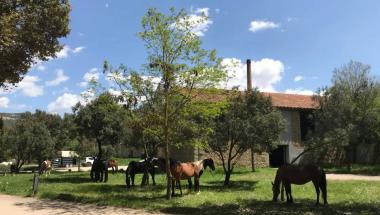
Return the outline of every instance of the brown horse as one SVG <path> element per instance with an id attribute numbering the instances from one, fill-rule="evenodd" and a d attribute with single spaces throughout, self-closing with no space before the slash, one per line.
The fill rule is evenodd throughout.
<path id="1" fill-rule="evenodd" d="M 113 159 L 109 159 L 107 162 L 108 164 L 108 168 L 111 167 L 112 169 L 112 173 L 113 175 L 116 171 L 117 174 L 118 170 L 118 163 L 117 161 Z"/>
<path id="2" fill-rule="evenodd" d="M 273 201 L 277 201 L 280 190 L 280 184 L 282 183 L 285 188 L 287 200 L 288 204 L 293 202 L 291 191 L 291 184 L 301 185 L 311 181 L 313 182 L 317 195 L 317 200 L 316 205 L 320 204 L 319 203 L 319 195 L 321 190 L 325 206 L 327 203 L 327 184 L 325 172 L 317 166 L 313 165 L 300 166 L 292 165 L 282 165 L 277 171 L 276 175 L 275 180 L 272 184 L 273 197 Z"/>
<path id="3" fill-rule="evenodd" d="M 192 181 L 191 183 L 191 178 L 194 177 L 195 191 L 199 192 L 200 190 L 199 180 L 201 175 L 202 175 L 203 171 L 206 167 L 210 167 L 213 171 L 215 169 L 213 160 L 211 159 L 206 159 L 201 161 L 195 162 L 191 162 L 181 163 L 181 162 L 170 159 L 170 169 L 171 175 L 175 178 L 172 182 L 172 196 L 176 195 L 175 194 L 175 184 L 176 182 L 179 187 L 181 195 L 183 195 L 180 181 L 182 180 L 186 180 L 187 179 L 189 183 L 189 189 L 191 189 Z M 159 166 L 161 170 L 165 171 L 166 164 L 166 160 L 163 158 L 157 158 L 152 161 L 153 166 L 154 165 L 155 165 Z"/>
<path id="4" fill-rule="evenodd" d="M 46 176 L 49 174 L 49 176 L 52 169 L 52 163 L 51 161 L 47 159 L 48 160 L 43 161 L 41 164 L 39 171 L 39 175 L 40 175 L 44 173 L 45 173 L 45 177 Z"/>

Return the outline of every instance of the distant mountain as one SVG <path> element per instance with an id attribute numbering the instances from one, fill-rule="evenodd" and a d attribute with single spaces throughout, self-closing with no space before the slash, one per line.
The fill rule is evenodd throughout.
<path id="1" fill-rule="evenodd" d="M 15 120 L 16 120 L 20 117 L 21 113 L 0 113 L 0 117 L 2 117 L 4 122 L 4 126 L 7 127 L 14 124 Z"/>

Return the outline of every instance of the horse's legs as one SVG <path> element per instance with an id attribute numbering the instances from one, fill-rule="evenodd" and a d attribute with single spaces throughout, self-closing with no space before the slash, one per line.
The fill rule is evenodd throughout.
<path id="1" fill-rule="evenodd" d="M 176 195 L 175 194 L 175 187 L 176 179 L 172 178 L 172 196 Z"/>
<path id="2" fill-rule="evenodd" d="M 130 173 L 131 180 L 132 182 L 132 186 L 135 186 L 134 182 L 135 176 L 135 174 L 134 173 Z"/>
<path id="3" fill-rule="evenodd" d="M 150 171 L 150 172 L 152 179 L 153 185 L 156 185 L 155 180 L 155 173 L 154 169 Z"/>
<path id="4" fill-rule="evenodd" d="M 287 203 L 292 203 L 293 201 L 291 194 L 291 186 L 289 182 L 283 182 L 285 187 L 286 195 L 287 199 Z"/>
<path id="5" fill-rule="evenodd" d="M 197 192 L 199 193 L 200 191 L 200 187 L 199 178 L 195 176 L 194 178 L 194 182 L 196 191 Z"/>
<path id="6" fill-rule="evenodd" d="M 192 181 L 190 177 L 188 180 L 188 188 L 190 192 L 192 188 Z"/>
<path id="7" fill-rule="evenodd" d="M 181 186 L 180 179 L 177 180 L 180 191 L 180 195 L 182 196 L 183 195 Z"/>
<path id="8" fill-rule="evenodd" d="M 316 181 L 313 181 L 313 185 L 314 185 L 316 191 L 317 197 L 316 205 L 319 205 L 319 197 L 320 193 L 319 186 Z"/>
<path id="9" fill-rule="evenodd" d="M 320 187 L 320 188 L 322 192 L 322 196 L 324 201 L 324 205 L 327 205 L 328 204 L 327 199 L 327 188 L 326 183 L 322 183 Z"/>

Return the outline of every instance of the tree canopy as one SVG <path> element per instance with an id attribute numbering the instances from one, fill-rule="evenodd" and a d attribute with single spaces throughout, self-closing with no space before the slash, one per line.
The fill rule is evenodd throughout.
<path id="1" fill-rule="evenodd" d="M 123 131 L 125 120 L 125 113 L 122 107 L 118 104 L 116 99 L 108 93 L 103 93 L 95 99 L 89 103 L 84 106 L 79 103 L 74 107 L 74 113 L 75 123 L 78 125 L 79 133 L 84 136 L 91 139 L 95 139 L 98 145 L 98 158 L 102 158 L 102 145 L 114 145 L 119 144 L 121 135 Z"/>
<path id="2" fill-rule="evenodd" d="M 243 93 L 236 91 L 229 99 L 228 104 L 214 119 L 211 127 L 213 130 L 208 142 L 208 151 L 214 154 L 221 159 L 225 175 L 224 185 L 229 185 L 230 176 L 236 164 L 242 155 L 249 149 L 257 149 L 261 151 L 267 151 L 279 143 L 279 139 L 280 133 L 284 127 L 282 118 L 280 113 L 272 106 L 271 99 L 262 95 L 257 89 Z"/>
<path id="3" fill-rule="evenodd" d="M 370 66 L 354 61 L 350 62 L 334 70 L 331 87 L 326 87 L 320 90 L 321 96 L 314 97 L 318 101 L 319 107 L 314 113 L 316 126 L 312 140 L 316 144 L 325 145 L 329 147 L 322 147 L 320 151 L 321 159 L 326 155 L 331 156 L 328 152 L 329 150 L 337 152 L 333 156 L 336 161 L 345 162 L 349 165 L 356 162 L 356 152 L 358 144 L 380 143 L 380 112 L 376 102 L 379 96 L 379 86 L 377 80 L 370 73 Z"/>
<path id="4" fill-rule="evenodd" d="M 69 34 L 69 19 L 70 5 L 68 0 L 46 0 L 42 1 L 36 0 L 2 0 L 0 3 L 0 43 L 0 87 L 5 87 L 7 83 L 14 84 L 20 82 L 31 66 L 38 61 L 44 61 L 51 57 L 55 57 L 57 52 L 63 48 L 58 39 Z"/>

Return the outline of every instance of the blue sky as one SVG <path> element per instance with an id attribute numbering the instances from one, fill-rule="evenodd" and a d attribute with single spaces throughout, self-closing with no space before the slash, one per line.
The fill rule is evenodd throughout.
<path id="1" fill-rule="evenodd" d="M 253 60 L 253 83 L 264 91 L 310 94 L 319 87 L 329 85 L 333 69 L 351 60 L 357 60 L 372 66 L 372 74 L 378 76 L 380 72 L 379 52 L 380 48 L 380 1 L 372 0 L 361 1 L 351 0 L 316 0 L 312 1 L 296 0 L 229 1 L 225 0 L 193 1 L 155 1 L 141 0 L 137 1 L 115 0 L 71 0 L 72 7 L 70 28 L 72 33 L 61 41 L 66 47 L 58 54 L 58 58 L 37 64 L 33 67 L 19 86 L 8 92 L 0 92 L 0 112 L 19 112 L 40 109 L 58 113 L 71 112 L 70 106 L 81 99 L 80 94 L 86 90 L 86 82 L 93 78 L 104 81 L 101 69 L 104 59 L 116 66 L 122 63 L 137 70 L 146 62 L 146 49 L 137 34 L 141 29 L 141 18 L 149 7 L 155 7 L 162 12 L 167 12 L 170 7 L 183 8 L 196 17 L 203 11 L 209 16 L 209 21 L 196 29 L 202 39 L 204 48 L 217 50 L 218 56 L 223 58 L 226 65 L 235 62 L 234 66 L 229 67 L 229 74 L 236 74 L 225 87 L 240 85 L 241 89 L 245 87 L 245 62 L 248 57 Z"/>

